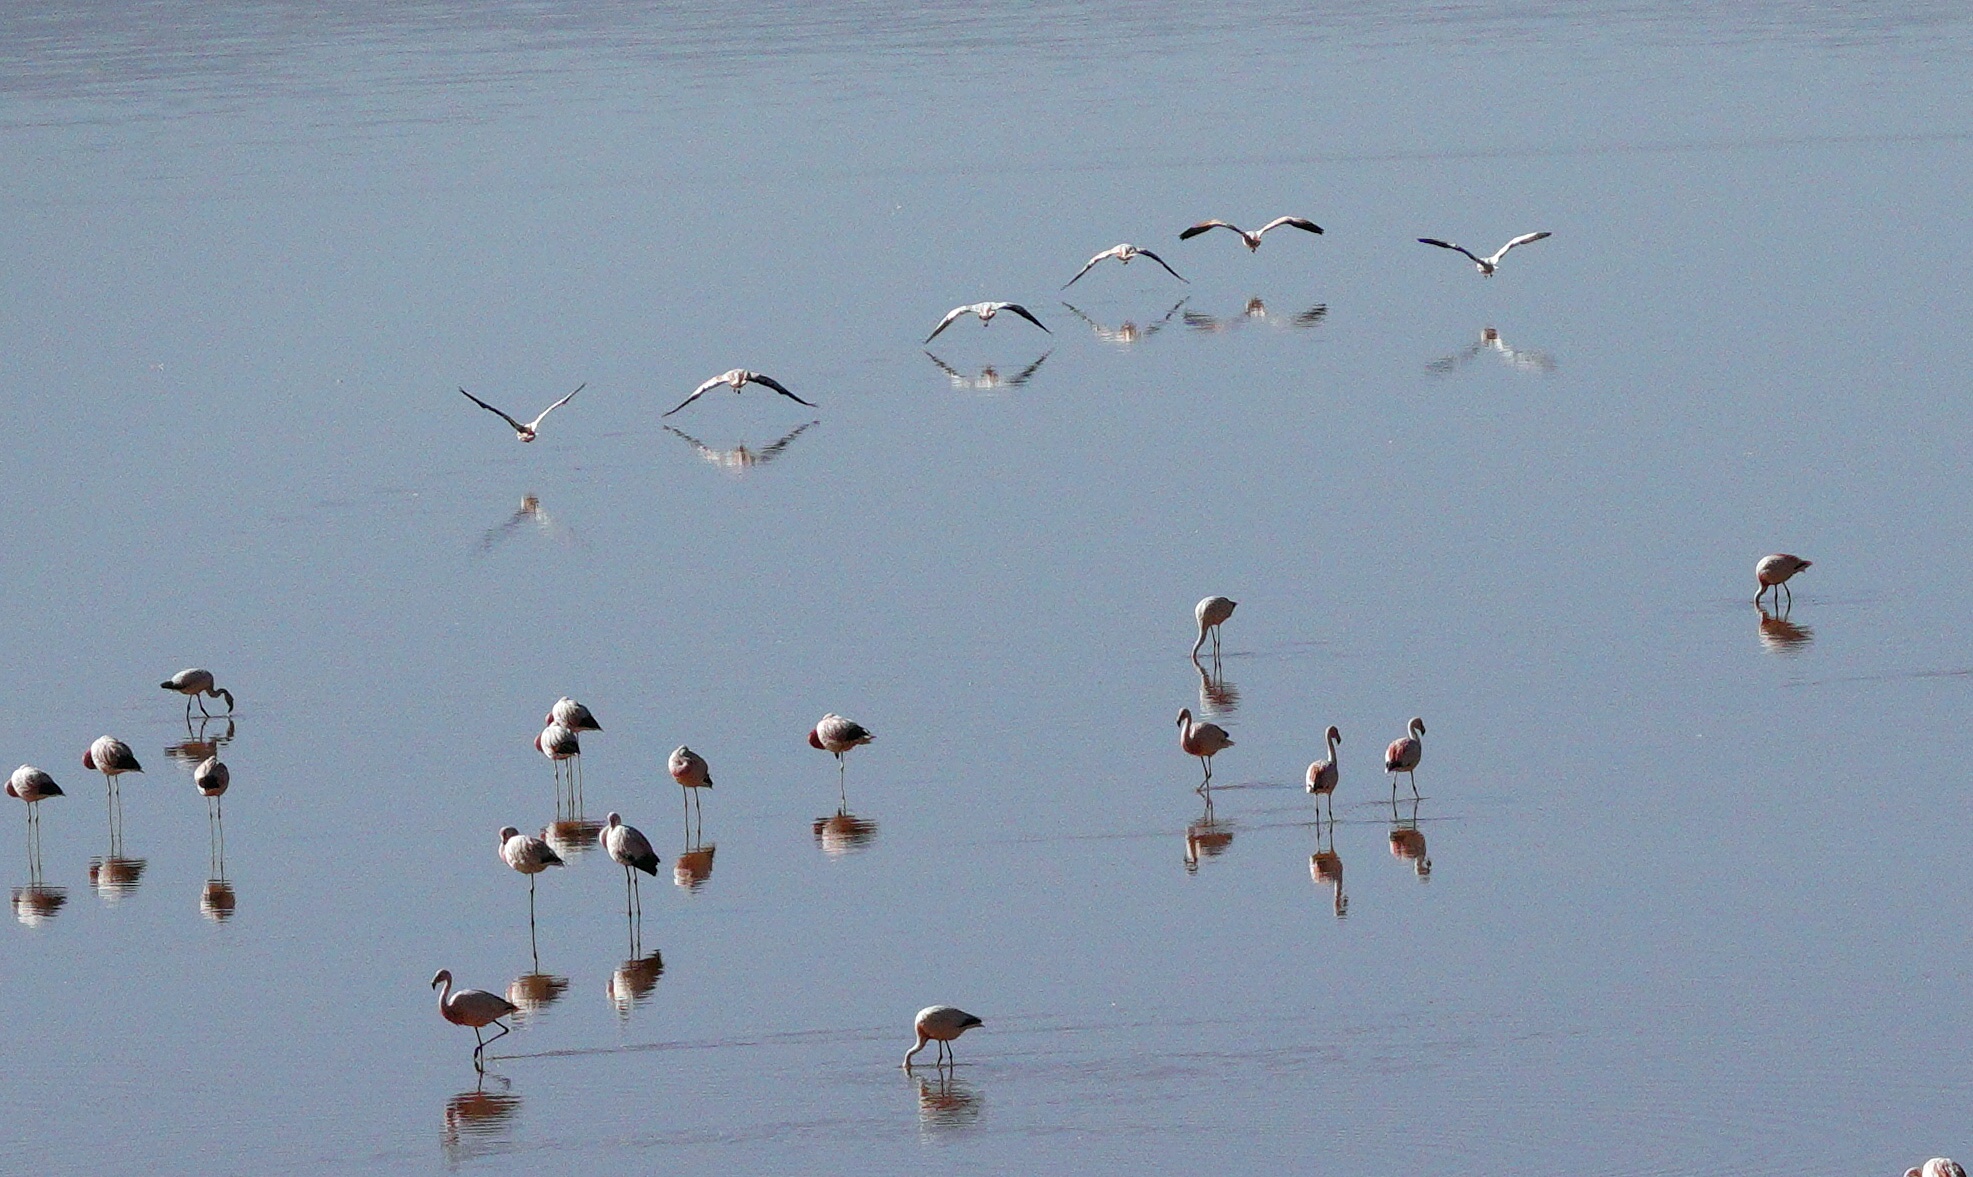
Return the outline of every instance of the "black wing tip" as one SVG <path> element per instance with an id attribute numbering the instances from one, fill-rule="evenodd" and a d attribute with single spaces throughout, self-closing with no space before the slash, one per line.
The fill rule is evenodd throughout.
<path id="1" fill-rule="evenodd" d="M 1448 242 L 1436 239 L 1426 238 L 1415 239 L 1420 243 L 1438 247 L 1451 249 L 1455 247 Z"/>
<path id="2" fill-rule="evenodd" d="M 1179 236 L 1179 240 L 1185 240 L 1201 234 L 1209 230 L 1213 226 L 1201 225 L 1196 225 L 1183 230 Z"/>

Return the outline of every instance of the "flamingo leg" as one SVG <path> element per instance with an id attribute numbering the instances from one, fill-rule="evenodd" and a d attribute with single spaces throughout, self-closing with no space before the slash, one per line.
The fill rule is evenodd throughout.
<path id="1" fill-rule="evenodd" d="M 1415 771 L 1407 773 L 1412 788 L 1414 793 L 1414 799 L 1417 800 L 1421 799 L 1420 795 L 1417 788 L 1415 778 Z"/>

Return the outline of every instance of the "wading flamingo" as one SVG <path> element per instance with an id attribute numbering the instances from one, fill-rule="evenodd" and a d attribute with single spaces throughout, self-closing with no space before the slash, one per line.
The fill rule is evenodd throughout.
<path id="1" fill-rule="evenodd" d="M 5 794 L 26 802 L 29 833 L 31 839 L 38 829 L 39 823 L 38 803 L 46 798 L 64 796 L 63 791 L 46 771 L 30 765 L 21 765 L 11 775 L 5 787 Z"/>
<path id="2" fill-rule="evenodd" d="M 864 726 L 834 713 L 827 713 L 814 727 L 808 735 L 808 741 L 811 747 L 827 751 L 834 755 L 839 765 L 839 793 L 844 791 L 844 755 L 853 748 L 871 742 L 875 737 Z"/>
<path id="3" fill-rule="evenodd" d="M 530 881 L 530 926 L 532 939 L 535 917 L 535 876 L 551 866 L 562 866 L 566 863 L 542 838 L 523 835 L 514 827 L 508 826 L 499 830 L 499 852 L 503 861 L 513 869 L 527 876 Z"/>
<path id="4" fill-rule="evenodd" d="M 1950 1158 L 1939 1157 L 1928 1160 L 1922 1167 L 1913 1167 L 1906 1172 L 1905 1177 L 1967 1177 L 1964 1168 Z"/>
<path id="5" fill-rule="evenodd" d="M 1199 601 L 1195 607 L 1195 619 L 1198 629 L 1198 638 L 1191 653 L 1195 659 L 1210 633 L 1213 644 L 1212 657 L 1217 660 L 1220 654 L 1220 625 L 1231 617 L 1237 607 L 1237 602 L 1222 596 L 1210 596 Z"/>
<path id="6" fill-rule="evenodd" d="M 984 1024 L 982 1019 L 950 1005 L 937 1005 L 921 1010 L 914 1019 L 915 1043 L 904 1057 L 901 1066 L 908 1071 L 912 1065 L 912 1059 L 929 1042 L 937 1042 L 937 1065 L 950 1064 L 952 1056 L 951 1042 L 970 1029 Z"/>
<path id="7" fill-rule="evenodd" d="M 1426 730 L 1422 718 L 1414 717 L 1409 722 L 1408 735 L 1392 742 L 1388 745 L 1385 758 L 1385 769 L 1391 776 L 1394 802 L 1396 795 L 1396 775 L 1401 772 L 1409 775 L 1415 799 L 1418 795 L 1415 780 L 1415 771 L 1422 758 L 1422 738 Z"/>
<path id="8" fill-rule="evenodd" d="M 1293 227 L 1318 235 L 1323 234 L 1324 230 L 1313 222 L 1305 218 L 1294 216 L 1282 216 L 1271 221 L 1258 230 L 1249 232 L 1222 220 L 1209 220 L 1192 226 L 1180 233 L 1180 239 L 1184 240 L 1203 234 L 1214 228 L 1225 228 L 1239 235 L 1251 253 L 1259 249 L 1263 235 L 1278 227 Z"/>
<path id="9" fill-rule="evenodd" d="M 571 791 L 571 801 L 575 796 L 575 783 L 579 775 L 581 750 L 578 736 L 574 730 L 559 723 L 550 723 L 535 739 L 534 746 L 553 763 L 558 784 L 562 781 L 564 762 L 568 762 L 568 775 Z"/>
<path id="10" fill-rule="evenodd" d="M 1778 607 L 1783 592 L 1787 594 L 1788 605 L 1792 608 L 1792 592 L 1785 584 L 1794 575 L 1812 566 L 1811 561 L 1787 553 L 1778 553 L 1762 557 L 1755 569 L 1759 591 L 1753 601 L 1758 604 L 1770 589 L 1774 589 Z"/>
<path id="11" fill-rule="evenodd" d="M 685 790 L 682 794 L 694 808 L 698 807 L 699 790 L 713 787 L 714 783 L 710 775 L 708 761 L 685 745 L 681 745 L 670 754 L 667 765 L 670 775 Z"/>
<path id="12" fill-rule="evenodd" d="M 599 841 L 610 857 L 625 869 L 628 916 L 634 901 L 636 913 L 641 917 L 641 892 L 632 870 L 655 876 L 660 860 L 646 837 L 636 828 L 623 824 L 618 813 L 612 812 L 607 816 L 605 828 L 599 833 Z"/>
<path id="13" fill-rule="evenodd" d="M 499 416 L 514 429 L 518 442 L 531 443 L 538 435 L 538 429 L 547 416 L 555 410 L 565 404 L 585 387 L 585 383 L 541 412 L 533 421 L 524 424 L 497 408 L 475 397 L 462 388 L 458 390 L 475 404 Z"/>
<path id="14" fill-rule="evenodd" d="M 559 724 L 575 732 L 603 730 L 588 707 L 570 697 L 564 696 L 558 699 L 544 718 L 544 725 Z"/>
<path id="15" fill-rule="evenodd" d="M 986 301 L 954 308 L 948 312 L 932 332 L 923 342 L 928 344 L 957 319 L 969 313 L 978 317 L 983 324 L 989 324 L 999 311 L 1008 311 L 1025 319 L 1046 332 L 1051 333 L 1039 319 L 1026 308 L 1018 304 L 1001 301 Z"/>
<path id="16" fill-rule="evenodd" d="M 201 762 L 194 770 L 193 781 L 198 792 L 207 799 L 215 814 L 223 818 L 220 800 L 230 786 L 230 769 L 214 755 Z"/>
<path id="17" fill-rule="evenodd" d="M 1179 711 L 1176 722 L 1180 729 L 1180 744 L 1183 751 L 1200 759 L 1203 766 L 1205 779 L 1199 791 L 1209 788 L 1212 774 L 1212 759 L 1217 753 L 1235 744 L 1224 729 L 1212 723 L 1195 724 L 1190 708 Z"/>
<path id="18" fill-rule="evenodd" d="M 453 977 L 449 970 L 442 969 L 436 973 L 431 983 L 432 988 L 443 986 L 439 996 L 439 1011 L 444 1019 L 452 1024 L 472 1027 L 475 1031 L 477 1045 L 473 1054 L 476 1070 L 483 1070 L 483 1053 L 487 1045 L 510 1032 L 510 1027 L 498 1020 L 517 1012 L 519 1007 L 497 994 L 475 988 L 452 992 Z M 487 1040 L 480 1033 L 481 1028 L 490 1024 L 500 1026 L 500 1033 Z"/>
<path id="19" fill-rule="evenodd" d="M 101 772 L 105 777 L 110 819 L 114 824 L 118 818 L 120 807 L 120 791 L 116 777 L 128 772 L 142 773 L 143 770 L 129 745 L 106 734 L 98 738 L 86 749 L 82 761 L 84 768 Z"/>
<path id="20" fill-rule="evenodd" d="M 1421 243 L 1459 252 L 1473 261 L 1483 277 L 1491 278 L 1503 257 L 1515 247 L 1544 239 L 1552 235 L 1548 230 L 1524 234 L 1513 238 L 1488 257 L 1481 258 L 1458 244 L 1436 239 L 1422 238 L 1416 239 Z"/>
<path id="21" fill-rule="evenodd" d="M 234 710 L 234 700 L 229 690 L 215 686 L 212 672 L 199 668 L 187 668 L 178 672 L 160 685 L 162 689 L 176 691 L 187 696 L 186 717 L 189 724 L 192 701 L 197 700 L 202 714 L 209 714 L 200 696 L 223 697 L 226 702 L 228 715 Z"/>
<path id="22" fill-rule="evenodd" d="M 1309 764 L 1306 774 L 1306 792 L 1317 797 L 1319 806 L 1324 798 L 1328 798 L 1329 818 L 1333 825 L 1333 794 L 1339 782 L 1339 773 L 1336 750 L 1340 742 L 1339 728 L 1331 724 L 1325 735 L 1329 757 Z"/>

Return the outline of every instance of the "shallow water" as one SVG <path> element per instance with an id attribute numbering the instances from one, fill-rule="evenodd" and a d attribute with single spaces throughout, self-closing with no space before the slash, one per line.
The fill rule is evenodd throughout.
<path id="1" fill-rule="evenodd" d="M 142 4 L 0 18 L 0 191 L 12 211 L 0 360 L 15 427 L 0 548 L 20 605 L 0 653 L 17 688 L 0 747 L 56 774 L 38 855 L 0 855 L 17 925 L 0 943 L 13 1091 L 8 1169 L 195 1172 L 518 1170 L 1390 1171 L 1889 1172 L 1967 1144 L 1965 789 L 1968 310 L 1950 239 L 1973 166 L 1963 109 L 1973 25 L 1953 7 L 1628 4 L 1591 23 L 1572 7 L 1361 4 L 1315 15 L 1264 8 L 676 7 L 208 5 L 177 26 Z M 494 831 L 558 819 L 551 768 L 528 744 L 559 693 L 588 701 L 607 730 L 585 740 L 584 818 L 620 809 L 665 858 L 632 944 L 618 870 L 596 851 L 540 878 L 535 953 L 523 880 L 498 861 Z M 481 1081 L 424 984 L 438 967 L 531 1005 Z M 940 1001 L 983 1015 L 951 1074 L 898 1071 L 911 1012 Z M 82 748 L 108 731 L 137 748 L 117 852 Z M 1246 253 L 1225 233 L 1179 243 L 1184 224 L 1292 211 L 1329 229 Z M 182 665 L 211 665 L 240 707 L 202 729 L 153 684 Z M 1184 706 L 1231 730 L 1208 813 L 1170 720 Z M 229 736 L 223 877 L 184 746 Z M 1419 801 L 1392 805 L 1378 755 L 1414 713 L 1429 724 Z M 1812 557 L 1785 619 L 1750 606 L 1753 560 L 1778 549 Z M 819 407 L 722 390 L 661 419 L 702 378 L 738 364 L 771 373 Z M 695 837 L 662 762 L 679 742 L 707 755 L 717 780 Z M 1299 786 L 1330 722 L 1344 733 L 1333 839 Z M 1194 600 L 1237 598 L 1219 676 L 1187 661 Z M 1556 235 L 1512 254 L 1491 282 L 1415 236 L 1495 244 L 1534 227 Z M 949 306 L 983 297 L 1021 300 L 1053 334 L 1006 316 L 918 342 Z M 878 732 L 836 771 L 802 736 L 829 709 Z M 1152 246 L 1190 283 L 1138 261 L 1057 289 L 1091 253 L 1123 239 Z M 455 388 L 526 417 L 586 381 L 528 447 Z"/>

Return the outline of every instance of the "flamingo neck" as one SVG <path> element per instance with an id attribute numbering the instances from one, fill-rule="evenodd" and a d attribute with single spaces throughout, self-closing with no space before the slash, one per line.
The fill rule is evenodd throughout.
<path id="1" fill-rule="evenodd" d="M 915 1045 L 907 1052 L 901 1065 L 908 1067 L 912 1058 L 926 1046 L 929 1040 L 921 1030 L 916 1036 Z"/>

